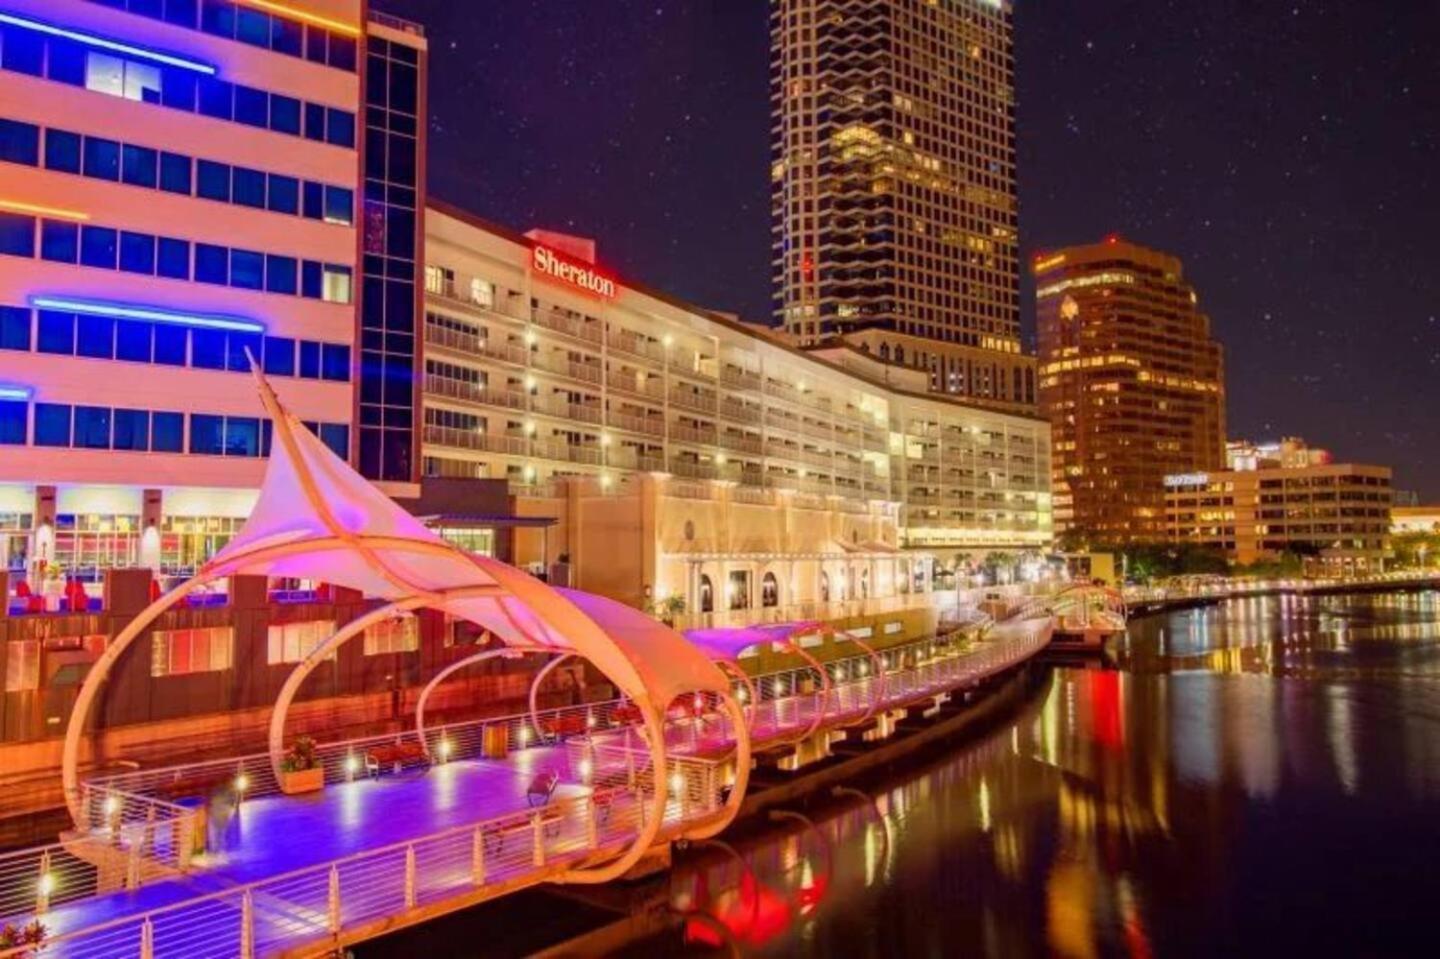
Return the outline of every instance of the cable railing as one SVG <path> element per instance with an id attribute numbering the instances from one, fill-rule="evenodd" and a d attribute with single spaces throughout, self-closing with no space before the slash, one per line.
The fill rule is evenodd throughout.
<path id="1" fill-rule="evenodd" d="M 425 728 L 422 742 L 432 763 L 503 757 L 519 750 L 548 748 L 538 768 L 553 769 L 562 784 L 549 801 L 213 893 L 106 921 L 68 928 L 45 939 L 47 953 L 69 956 L 250 956 L 357 940 L 410 912 L 454 900 L 455 908 L 552 877 L 561 870 L 620 852 L 643 831 L 657 783 L 638 708 L 621 698 Z M 87 781 L 82 806 L 88 834 L 71 842 L 0 857 L 0 917 L 29 918 L 78 899 L 126 890 L 182 870 L 192 844 L 193 811 L 163 796 L 225 782 L 246 800 L 280 792 L 267 753 L 160 769 L 131 771 Z M 1032 625 L 993 640 L 956 642 L 955 634 L 846 655 L 737 680 L 733 688 L 760 749 L 815 728 L 843 726 L 977 681 L 1023 661 L 1048 640 L 1048 630 Z M 672 703 L 665 722 L 667 794 L 660 837 L 667 838 L 723 812 L 735 772 L 733 720 L 712 693 Z M 375 748 L 418 736 L 408 731 L 323 744 L 317 750 L 327 783 L 342 783 L 377 774 Z M 22 950 L 0 951 L 0 959 L 24 954 Z"/>

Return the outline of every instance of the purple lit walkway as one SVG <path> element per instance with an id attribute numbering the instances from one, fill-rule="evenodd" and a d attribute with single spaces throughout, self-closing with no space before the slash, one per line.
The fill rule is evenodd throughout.
<path id="1" fill-rule="evenodd" d="M 576 708 L 587 717 L 600 713 L 595 729 L 558 745 L 540 742 L 567 709 L 427 731 L 431 753 L 454 755 L 450 762 L 370 780 L 355 770 L 353 759 L 364 743 L 322 746 L 328 784 L 313 795 L 283 796 L 276 791 L 263 756 L 243 761 L 253 794 L 224 830 L 223 847 L 193 860 L 187 872 L 151 881 L 134 891 L 102 892 L 48 909 L 46 957 L 226 957 L 316 953 L 540 882 L 631 843 L 639 833 L 655 785 L 647 767 L 649 753 L 634 730 L 614 726 L 617 703 Z M 826 665 L 834 682 L 820 726 L 827 730 L 975 683 L 1031 656 L 1048 640 L 1048 624 L 1033 623 L 995 630 L 993 640 L 966 647 L 917 644 L 880 662 L 884 678 L 873 675 L 874 658 L 856 657 Z M 673 714 L 666 727 L 670 768 L 662 840 L 717 814 L 724 806 L 731 732 L 716 712 L 698 718 Z M 804 667 L 752 679 L 750 688 L 760 700 L 753 729 L 758 750 L 800 738 L 813 724 L 822 699 L 815 670 Z M 154 770 L 91 783 L 91 802 L 108 795 L 138 796 L 157 787 L 169 771 Z M 483 726 L 510 725 L 512 749 L 505 760 L 478 759 Z M 525 794 L 536 771 L 557 771 L 561 781 L 549 803 L 532 810 Z M 85 840 L 106 848 L 103 829 Z"/>
<path id="2" fill-rule="evenodd" d="M 274 794 L 245 800 L 222 830 L 212 826 L 208 836 L 221 844 L 194 860 L 192 872 L 137 889 L 67 904 L 47 913 L 44 920 L 54 934 L 132 913 L 144 912 L 180 900 L 223 890 L 376 849 L 484 821 L 526 807 L 525 789 L 536 771 L 552 767 L 564 771 L 566 760 L 560 747 L 539 747 L 515 753 L 509 761 L 465 760 L 333 785 L 314 793 L 297 796 Z M 586 788 L 561 782 L 554 791 L 557 799 L 585 795 Z"/>

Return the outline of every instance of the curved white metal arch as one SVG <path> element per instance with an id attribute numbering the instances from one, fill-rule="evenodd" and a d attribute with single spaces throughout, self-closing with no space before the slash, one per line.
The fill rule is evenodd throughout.
<path id="1" fill-rule="evenodd" d="M 486 649 L 449 664 L 432 677 L 420 693 L 416 707 L 416 734 L 428 755 L 429 749 L 426 737 L 425 712 L 429 697 L 442 681 L 461 669 L 496 657 L 507 658 L 539 653 L 549 654 L 554 652 L 553 647 L 512 647 L 503 645 L 497 648 Z"/>
<path id="2" fill-rule="evenodd" d="M 797 743 L 814 735 L 824 721 L 829 705 L 832 689 L 832 684 L 830 675 L 818 658 L 791 639 L 774 641 L 776 645 L 804 659 L 808 665 L 818 673 L 821 683 L 820 703 L 810 724 L 803 733 L 793 739 L 776 737 L 781 744 Z"/>
<path id="3" fill-rule="evenodd" d="M 545 678 L 558 666 L 576 654 L 568 652 L 562 652 L 543 666 L 536 674 L 530 684 L 528 696 L 529 718 L 535 733 L 543 739 L 538 718 L 538 697 L 539 689 Z"/>
<path id="4" fill-rule="evenodd" d="M 221 577 L 201 573 L 173 590 L 164 594 L 135 616 L 107 647 L 87 673 L 72 708 L 62 751 L 62 787 L 68 812 L 78 828 L 84 824 L 78 773 L 80 744 L 93 703 L 114 665 L 140 634 L 165 612 L 193 592 Z"/>
<path id="5" fill-rule="evenodd" d="M 557 880 L 579 883 L 601 883 L 617 878 L 631 868 L 653 844 L 661 828 L 668 799 L 668 764 L 664 746 L 663 724 L 656 708 L 643 688 L 629 692 L 633 703 L 640 709 L 644 722 L 654 775 L 654 793 L 644 826 L 631 847 L 622 855 L 606 864 L 566 871 Z M 430 597 L 412 597 L 385 604 L 345 624 L 292 669 L 278 698 L 271 717 L 268 741 L 271 764 L 278 777 L 283 759 L 284 726 L 290 704 L 303 682 L 314 669 L 340 647 L 371 626 L 398 612 L 404 612 L 431 605 Z M 475 594 L 473 586 L 443 592 L 440 604 Z M 569 650 L 537 644 L 538 648 L 565 652 Z"/>

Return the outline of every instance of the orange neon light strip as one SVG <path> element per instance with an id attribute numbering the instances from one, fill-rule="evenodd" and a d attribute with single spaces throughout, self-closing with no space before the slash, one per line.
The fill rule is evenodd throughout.
<path id="1" fill-rule="evenodd" d="M 0 209 L 22 213 L 26 213 L 82 221 L 90 219 L 89 215 L 83 212 L 32 204 L 18 201 L 0 199 Z"/>
<path id="2" fill-rule="evenodd" d="M 290 5 L 264 0 L 241 0 L 246 5 L 266 10 L 319 26 L 325 27 L 352 36 L 358 36 L 361 32 L 358 26 L 318 15 Z"/>

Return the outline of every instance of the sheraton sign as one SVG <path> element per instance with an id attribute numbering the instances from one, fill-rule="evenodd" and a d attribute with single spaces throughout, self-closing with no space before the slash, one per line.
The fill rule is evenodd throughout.
<path id="1" fill-rule="evenodd" d="M 555 250 L 542 245 L 536 245 L 532 252 L 532 265 L 535 272 L 559 281 L 587 293 L 606 299 L 614 299 L 617 294 L 617 285 L 614 279 L 591 266 L 571 259 Z"/>

